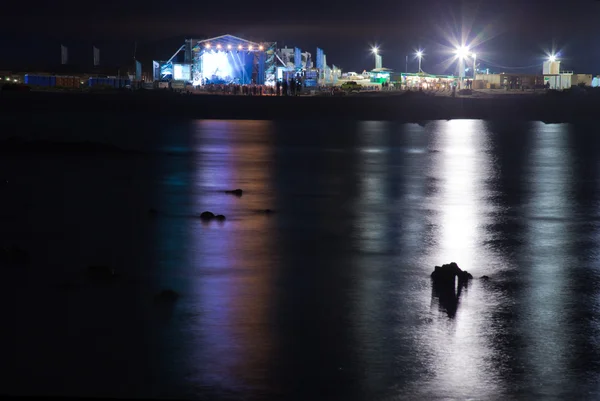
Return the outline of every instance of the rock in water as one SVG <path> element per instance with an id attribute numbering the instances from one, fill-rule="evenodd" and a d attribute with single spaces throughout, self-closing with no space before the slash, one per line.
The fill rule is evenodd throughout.
<path id="1" fill-rule="evenodd" d="M 436 286 L 441 287 L 454 287 L 455 283 L 455 278 L 458 278 L 458 282 L 459 286 L 468 283 L 468 281 L 474 277 L 466 271 L 461 270 L 455 262 L 451 263 L 440 266 L 435 266 L 434 272 L 432 272 L 431 277 L 436 285 Z"/>
<path id="2" fill-rule="evenodd" d="M 205 221 L 209 221 L 215 218 L 215 214 L 209 211 L 205 211 L 200 214 L 200 219 L 204 220 Z"/>
<path id="3" fill-rule="evenodd" d="M 217 215 L 216 214 L 215 219 L 220 222 L 224 222 L 226 219 L 227 218 L 223 215 Z"/>
<path id="4" fill-rule="evenodd" d="M 228 194 L 240 197 L 243 195 L 243 190 L 238 188 L 239 189 L 230 190 L 226 190 L 225 193 Z"/>
<path id="5" fill-rule="evenodd" d="M 466 271 L 461 270 L 456 263 L 452 263 L 440 266 L 436 266 L 434 271 L 431 276 L 433 282 L 432 291 L 432 295 L 438 298 L 440 307 L 445 310 L 450 318 L 453 318 L 456 314 L 459 303 L 459 299 L 463 288 L 467 286 L 469 280 L 473 278 L 471 274 Z M 457 276 L 458 278 L 458 287 L 455 284 Z"/>

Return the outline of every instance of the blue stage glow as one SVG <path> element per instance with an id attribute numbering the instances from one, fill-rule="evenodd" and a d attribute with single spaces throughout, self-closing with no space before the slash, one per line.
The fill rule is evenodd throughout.
<path id="1" fill-rule="evenodd" d="M 173 67 L 172 63 L 166 63 L 160 65 L 160 79 L 163 80 L 169 80 L 173 78 Z"/>
<path id="2" fill-rule="evenodd" d="M 202 85 L 211 83 L 216 84 L 227 84 L 231 83 L 242 84 L 248 84 L 252 82 L 252 70 L 254 57 L 253 53 L 234 51 L 220 51 L 206 50 L 201 52 L 196 62 L 196 70 L 198 73 L 194 74 L 193 85 Z"/>

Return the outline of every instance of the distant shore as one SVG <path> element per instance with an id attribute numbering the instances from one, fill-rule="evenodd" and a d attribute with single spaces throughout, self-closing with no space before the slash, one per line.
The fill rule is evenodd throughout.
<path id="1" fill-rule="evenodd" d="M 454 98 L 416 93 L 382 94 L 368 94 L 341 96 L 260 97 L 216 95 L 188 95 L 154 91 L 110 93 L 8 92 L 0 92 L 0 115 L 29 114 L 44 112 L 90 112 L 135 114 L 141 117 L 161 115 L 167 117 L 210 119 L 283 120 L 322 119 L 371 120 L 384 120 L 404 122 L 457 119 L 513 120 L 555 122 L 591 121 L 598 118 L 600 107 L 600 96 L 595 93 L 561 93 L 527 96 L 506 94 L 494 97 L 460 96 Z"/>

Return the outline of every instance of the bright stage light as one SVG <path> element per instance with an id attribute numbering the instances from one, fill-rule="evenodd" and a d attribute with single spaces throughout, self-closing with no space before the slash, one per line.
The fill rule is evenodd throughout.
<path id="1" fill-rule="evenodd" d="M 251 51 L 253 48 L 252 44 L 251 46 L 250 44 L 248 47 L 248 51 L 249 49 Z"/>
<path id="2" fill-rule="evenodd" d="M 238 50 L 242 50 L 243 46 L 241 44 L 239 45 L 238 46 Z"/>
<path id="3" fill-rule="evenodd" d="M 232 46 L 231 44 L 228 44 L 227 47 L 228 50 L 231 50 Z"/>
<path id="4" fill-rule="evenodd" d="M 469 52 L 469 48 L 466 46 L 462 46 L 458 48 L 457 48 L 455 52 L 457 57 L 461 59 L 465 58 L 468 56 Z"/>
<path id="5" fill-rule="evenodd" d="M 210 49 L 211 46 L 208 42 L 205 46 L 206 49 Z"/>
<path id="6" fill-rule="evenodd" d="M 223 52 L 217 52 L 215 53 L 204 53 L 202 56 L 202 74 L 206 77 L 210 79 L 215 76 L 221 79 L 226 79 L 233 76 L 233 66 L 228 57 L 231 57 L 231 53 Z"/>
<path id="7" fill-rule="evenodd" d="M 219 44 L 218 43 L 216 47 L 218 48 L 216 49 L 221 49 L 221 45 Z"/>
<path id="8" fill-rule="evenodd" d="M 265 48 L 261 45 L 259 47 L 260 52 L 261 51 Z"/>

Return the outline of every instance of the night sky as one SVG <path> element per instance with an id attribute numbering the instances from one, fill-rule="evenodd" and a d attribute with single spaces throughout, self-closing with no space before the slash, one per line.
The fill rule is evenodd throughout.
<path id="1" fill-rule="evenodd" d="M 494 70 L 533 72 L 540 70 L 545 52 L 554 48 L 561 55 L 562 69 L 585 73 L 600 74 L 600 23 L 600 2 L 592 0 L 554 1 L 529 0 L 479 1 L 436 0 L 324 1 L 288 2 L 278 1 L 244 1 L 214 2 L 179 0 L 160 2 L 154 0 L 121 2 L 118 6 L 71 1 L 52 2 L 32 0 L 3 5 L 0 29 L 0 69 L 43 68 L 60 64 L 60 43 L 68 45 L 70 62 L 86 67 L 92 64 L 92 44 L 100 48 L 102 65 L 119 65 L 131 61 L 136 41 L 138 58 L 145 62 L 168 59 L 183 42 L 184 37 L 206 38 L 228 33 L 256 41 L 277 41 L 279 45 L 297 46 L 314 54 L 317 45 L 326 51 L 328 65 L 335 64 L 346 71 L 360 71 L 373 67 L 373 58 L 368 49 L 375 43 L 380 46 L 384 66 L 398 70 L 405 70 L 405 55 L 409 55 L 409 70 L 416 70 L 417 63 L 412 54 L 419 47 L 425 48 L 424 71 L 434 73 L 452 73 L 451 48 L 465 35 L 466 43 L 473 43 L 480 65 Z"/>

